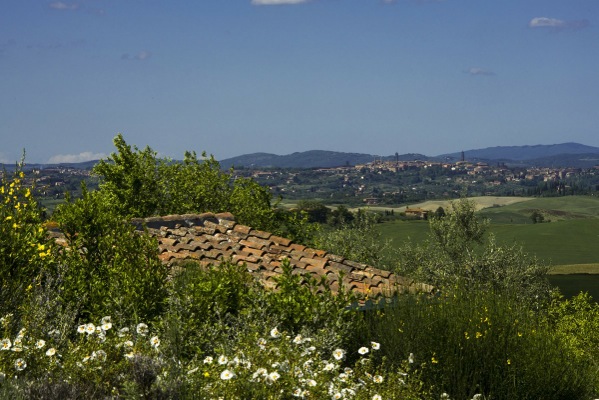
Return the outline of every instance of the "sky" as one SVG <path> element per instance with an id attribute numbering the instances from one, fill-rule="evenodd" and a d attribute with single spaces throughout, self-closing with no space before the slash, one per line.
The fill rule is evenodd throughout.
<path id="1" fill-rule="evenodd" d="M 496 146 L 551 144 L 573 142 L 599 147 L 599 0 L 206 0 L 184 1 L 148 0 L 2 0 L 0 7 L 0 162 L 15 163 L 24 153 L 28 163 L 78 162 L 107 157 L 114 149 L 112 139 L 121 132 L 128 144 L 155 149 L 159 156 L 181 159 L 186 150 L 211 153 L 219 160 L 259 151 L 282 155 L 315 149 L 383 155 L 411 153 L 433 155 Z"/>

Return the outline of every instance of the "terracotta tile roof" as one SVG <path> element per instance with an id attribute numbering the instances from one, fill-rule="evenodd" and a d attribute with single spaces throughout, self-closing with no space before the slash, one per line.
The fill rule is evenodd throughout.
<path id="1" fill-rule="evenodd" d="M 352 261 L 336 255 L 294 243 L 291 240 L 236 223 L 232 214 L 228 213 L 215 214 L 205 213 L 199 214 L 174 215 L 131 220 L 138 229 L 147 228 L 150 234 L 157 238 L 160 252 L 159 256 L 164 263 L 173 266 L 184 260 L 193 260 L 205 266 L 218 264 L 223 261 L 230 260 L 239 264 L 244 263 L 249 271 L 267 288 L 276 288 L 277 284 L 274 278 L 282 274 L 281 262 L 287 258 L 293 268 L 293 273 L 309 273 L 318 278 L 325 277 L 333 291 L 338 291 L 340 275 L 345 287 L 361 295 L 372 297 L 399 292 L 415 292 L 419 291 L 432 292 L 431 286 L 418 283 L 390 272 Z"/>

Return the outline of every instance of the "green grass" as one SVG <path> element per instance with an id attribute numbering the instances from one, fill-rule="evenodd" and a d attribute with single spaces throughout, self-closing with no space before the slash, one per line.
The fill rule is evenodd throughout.
<path id="1" fill-rule="evenodd" d="M 491 225 L 489 231 L 495 235 L 498 242 L 502 244 L 520 244 L 527 253 L 551 265 L 591 264 L 599 262 L 599 254 L 596 250 L 599 244 L 599 198 L 578 196 L 555 198 L 540 198 L 498 207 L 487 208 L 478 213 L 481 217 L 490 219 Z M 429 232 L 428 221 L 389 221 L 378 226 L 383 238 L 390 239 L 398 246 L 409 240 L 416 243 L 426 240 Z M 541 210 L 549 222 L 533 224 L 529 216 L 535 208 Z"/>

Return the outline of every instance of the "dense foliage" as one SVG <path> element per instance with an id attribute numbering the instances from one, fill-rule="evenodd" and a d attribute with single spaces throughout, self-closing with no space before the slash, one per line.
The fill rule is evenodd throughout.
<path id="1" fill-rule="evenodd" d="M 112 175 L 97 192 L 82 188 L 82 197 L 60 206 L 54 217 L 65 236 L 67 248 L 52 241 L 30 187 L 23 187 L 20 169 L 13 175 L 4 174 L 0 191 L 0 336 L 0 398 L 29 399 L 111 398 L 182 399 L 192 398 L 321 399 L 589 399 L 599 395 L 599 309 L 587 295 L 568 300 L 552 294 L 543 277 L 545 269 L 516 249 L 497 246 L 486 234 L 485 222 L 478 220 L 471 203 L 460 201 L 443 215 L 431 219 L 431 239 L 427 245 L 403 248 L 397 261 L 381 261 L 379 253 L 387 250 L 376 237 L 367 238 L 373 223 L 366 214 L 337 213 L 339 230 L 326 232 L 320 242 L 357 259 L 391 266 L 437 286 L 436 295 L 403 294 L 371 305 L 366 312 L 357 307 L 359 299 L 342 289 L 333 294 L 326 281 L 295 274 L 287 263 L 283 263 L 277 291 L 266 291 L 242 265 L 229 263 L 207 268 L 188 263 L 168 271 L 159 261 L 154 239 L 134 230 L 125 217 L 160 212 L 170 201 L 217 207 L 222 200 L 254 220 L 304 234 L 302 213 L 277 215 L 277 210 L 254 205 L 271 199 L 251 181 L 234 182 L 191 155 L 187 165 L 156 161 L 154 152 L 134 150 L 130 161 L 103 164 Z M 191 194 L 195 185 L 173 175 L 172 185 L 153 185 L 151 176 L 159 182 L 161 168 L 183 171 L 181 177 L 192 171 L 214 184 Z M 128 164 L 138 177 L 130 176 L 128 169 L 109 169 Z M 224 192 L 230 197 L 213 202 Z"/>

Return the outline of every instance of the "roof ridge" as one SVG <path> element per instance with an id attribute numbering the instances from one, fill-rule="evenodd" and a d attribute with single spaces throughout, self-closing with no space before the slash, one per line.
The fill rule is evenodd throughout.
<path id="1" fill-rule="evenodd" d="M 199 214 L 176 214 L 164 216 L 132 219 L 131 223 L 139 230 L 146 228 L 150 234 L 158 239 L 161 260 L 167 264 L 174 264 L 184 260 L 194 260 L 205 266 L 218 264 L 224 260 L 230 260 L 238 264 L 245 264 L 250 272 L 256 276 L 266 287 L 276 287 L 275 277 L 283 273 L 281 265 L 284 259 L 288 259 L 293 269 L 293 273 L 305 273 L 327 278 L 328 284 L 333 291 L 337 291 L 341 285 L 359 294 L 370 296 L 386 295 L 395 292 L 433 292 L 433 286 L 418 283 L 389 271 L 383 270 L 317 249 L 294 242 L 290 239 L 281 237 L 237 223 L 232 213 L 203 213 Z"/>

